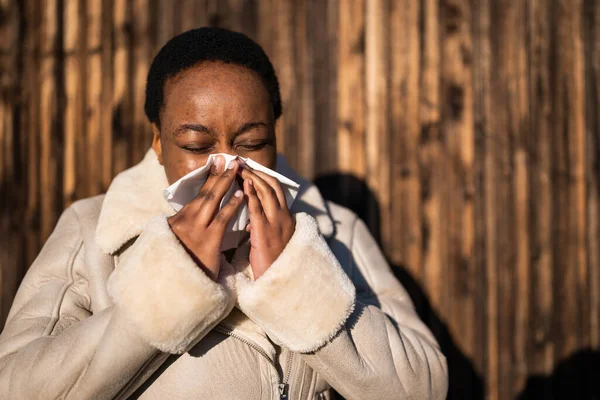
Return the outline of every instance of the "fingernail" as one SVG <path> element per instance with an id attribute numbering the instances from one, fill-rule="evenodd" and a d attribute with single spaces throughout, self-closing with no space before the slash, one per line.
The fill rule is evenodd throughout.
<path id="1" fill-rule="evenodd" d="M 217 168 L 220 168 L 223 164 L 224 160 L 222 156 L 217 156 L 215 159 L 214 163 Z"/>
<path id="2" fill-rule="evenodd" d="M 229 164 L 227 168 L 227 169 L 231 169 L 230 170 L 235 168 L 236 162 L 235 160 L 232 160 Z"/>
<path id="3" fill-rule="evenodd" d="M 243 196 L 243 192 L 241 190 L 237 190 L 234 194 L 235 197 L 239 197 L 238 198 Z"/>
<path id="4" fill-rule="evenodd" d="M 248 179 L 247 181 L 250 186 L 253 186 L 253 184 L 252 180 Z"/>

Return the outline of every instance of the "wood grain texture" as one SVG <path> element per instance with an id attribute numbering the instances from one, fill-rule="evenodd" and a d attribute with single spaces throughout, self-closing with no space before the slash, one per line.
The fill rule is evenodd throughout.
<path id="1" fill-rule="evenodd" d="M 550 373 L 554 364 L 552 333 L 553 298 L 552 291 L 554 275 L 553 270 L 554 262 L 552 254 L 554 239 L 552 232 L 552 155 L 551 148 L 552 140 L 550 132 L 551 126 L 551 110 L 549 48 L 550 44 L 547 39 L 550 33 L 548 0 L 534 0 L 528 4 L 529 27 L 529 83 L 530 155 L 532 162 L 530 181 L 531 192 L 530 204 L 531 236 L 530 240 L 531 262 L 531 281 L 535 283 L 531 287 L 531 296 L 528 303 L 531 311 L 530 319 L 528 368 L 531 373 L 542 374 Z"/>
<path id="2" fill-rule="evenodd" d="M 547 376 L 572 367 L 576 352 L 599 352 L 600 325 L 600 2 L 593 0 L 264 0 L 107 0 L 0 0 L 0 313 L 5 319 L 20 281 L 54 227 L 63 209 L 77 200 L 105 192 L 116 174 L 138 162 L 151 144 L 151 130 L 143 111 L 146 75 L 154 54 L 175 34 L 201 26 L 219 26 L 242 31 L 260 43 L 271 58 L 280 79 L 284 113 L 276 128 L 279 149 L 302 175 L 321 183 L 324 193 L 356 211 L 368 225 L 448 357 L 450 368 L 450 399 L 513 399 L 533 393 L 541 399 L 553 393 Z"/>
<path id="3" fill-rule="evenodd" d="M 588 0 L 584 2 L 584 24 L 585 28 L 583 40 L 585 48 L 584 53 L 586 57 L 585 63 L 586 101 L 586 117 L 587 175 L 587 214 L 588 228 L 587 237 L 588 255 L 589 289 L 590 347 L 597 348 L 600 344 L 600 246 L 597 245 L 600 241 L 600 181 L 599 177 L 600 167 L 600 117 L 598 111 L 600 105 L 600 2 Z"/>

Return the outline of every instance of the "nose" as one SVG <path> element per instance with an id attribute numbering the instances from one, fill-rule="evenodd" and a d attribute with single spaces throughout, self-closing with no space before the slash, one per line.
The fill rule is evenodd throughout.
<path id="1" fill-rule="evenodd" d="M 218 143 L 216 152 L 218 153 L 222 153 L 234 156 L 238 156 L 238 152 L 229 144 L 227 143 Z"/>

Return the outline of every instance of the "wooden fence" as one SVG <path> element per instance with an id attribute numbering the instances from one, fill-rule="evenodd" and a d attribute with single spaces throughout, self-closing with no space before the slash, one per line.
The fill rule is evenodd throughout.
<path id="1" fill-rule="evenodd" d="M 600 106 L 600 1 L 590 0 L 178 0 L 0 0 L 0 317 L 3 322 L 21 278 L 51 232 L 61 211 L 75 200 L 105 191 L 115 174 L 139 161 L 151 142 L 150 129 L 143 113 L 145 77 L 154 53 L 174 34 L 197 26 L 216 25 L 241 30 L 260 42 L 273 60 L 281 80 L 284 112 L 277 131 L 280 148 L 302 175 L 319 181 L 335 200 L 356 207 L 375 232 L 398 275 L 412 293 L 420 313 L 435 332 L 450 360 L 451 398 L 476 399 L 544 398 L 564 373 L 583 376 L 590 366 L 599 370 L 600 310 Z"/>

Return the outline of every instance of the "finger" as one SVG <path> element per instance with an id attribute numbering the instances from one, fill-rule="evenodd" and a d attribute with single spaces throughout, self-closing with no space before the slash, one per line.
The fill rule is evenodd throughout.
<path id="1" fill-rule="evenodd" d="M 269 218 L 274 217 L 280 209 L 281 207 L 274 188 L 273 188 L 265 181 L 251 170 L 242 167 L 241 173 L 244 180 L 249 180 L 252 182 L 256 192 L 264 210 Z"/>
<path id="2" fill-rule="evenodd" d="M 247 196 L 248 208 L 250 215 L 250 223 L 254 225 L 267 221 L 261 202 L 258 197 L 254 186 L 252 180 L 248 179 L 244 181 L 244 191 Z"/>
<path id="3" fill-rule="evenodd" d="M 229 202 L 225 205 L 221 209 L 215 216 L 209 226 L 209 228 L 214 230 L 214 233 L 218 236 L 219 240 L 222 240 L 222 237 L 225 232 L 227 226 L 230 221 L 236 214 L 239 208 L 243 202 L 243 198 L 244 194 L 241 190 L 237 190 L 232 197 Z"/>
<path id="4" fill-rule="evenodd" d="M 213 165 L 209 168 L 209 173 L 207 179 L 202 186 L 197 194 L 197 198 L 202 199 L 204 198 L 218 180 L 220 177 L 224 169 L 225 160 L 224 157 L 220 155 L 214 158 Z"/>
<path id="5" fill-rule="evenodd" d="M 251 173 L 252 172 L 261 178 L 274 189 L 278 200 L 281 207 L 287 207 L 287 204 L 284 192 L 278 179 L 263 172 L 255 169 L 251 169 Z"/>
<path id="6" fill-rule="evenodd" d="M 236 177 L 238 163 L 234 160 L 229 164 L 228 169 L 225 170 L 214 184 L 211 189 L 204 194 L 202 203 L 199 212 L 199 220 L 201 223 L 210 224 L 217 212 L 220 204 L 224 196 L 227 192 Z"/>

